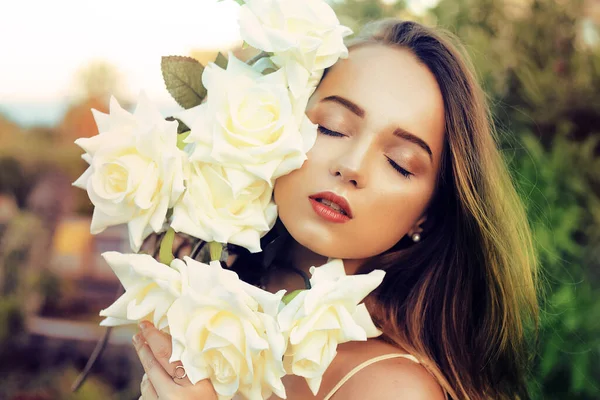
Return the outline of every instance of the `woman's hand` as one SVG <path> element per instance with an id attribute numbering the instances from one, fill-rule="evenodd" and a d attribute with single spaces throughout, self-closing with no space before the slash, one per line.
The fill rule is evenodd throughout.
<path id="1" fill-rule="evenodd" d="M 207 380 L 202 380 L 193 385 L 187 377 L 179 378 L 175 376 L 182 376 L 184 371 L 178 367 L 182 363 L 168 363 L 172 350 L 171 338 L 157 329 L 149 321 L 143 321 L 140 325 L 141 332 L 133 336 L 133 343 L 145 371 L 144 377 L 141 384 L 141 399 L 148 400 L 160 399 L 197 400 L 217 400 L 217 396 L 211 383 Z"/>

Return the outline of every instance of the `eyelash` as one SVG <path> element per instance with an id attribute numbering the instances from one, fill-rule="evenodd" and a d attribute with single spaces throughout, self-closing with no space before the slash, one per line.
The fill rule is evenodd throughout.
<path id="1" fill-rule="evenodd" d="M 390 165 L 398 172 L 406 178 L 409 179 L 412 174 L 408 171 L 398 165 L 398 164 L 388 157 L 386 157 Z M 343 134 L 335 131 L 330 130 L 324 127 L 319 125 L 318 127 L 318 131 L 323 134 L 326 135 L 334 137 L 344 137 L 347 136 Z"/>
<path id="2" fill-rule="evenodd" d="M 388 161 L 392 167 L 406 178 L 409 179 L 412 174 L 408 171 L 401 167 L 399 165 L 389 158 L 388 159 L 387 157 Z"/>
<path id="3" fill-rule="evenodd" d="M 340 133 L 335 131 L 330 130 L 324 127 L 319 125 L 318 128 L 318 129 L 321 133 L 329 136 L 340 137 L 345 137 L 346 135 Z"/>

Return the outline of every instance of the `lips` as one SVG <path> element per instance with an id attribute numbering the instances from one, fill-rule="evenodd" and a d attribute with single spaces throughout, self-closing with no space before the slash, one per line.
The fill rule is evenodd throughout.
<path id="1" fill-rule="evenodd" d="M 347 200 L 344 198 L 332 192 L 321 192 L 316 194 L 309 196 L 309 198 L 321 203 L 335 211 L 340 212 L 345 215 L 351 218 L 353 217 L 351 209 Z"/>

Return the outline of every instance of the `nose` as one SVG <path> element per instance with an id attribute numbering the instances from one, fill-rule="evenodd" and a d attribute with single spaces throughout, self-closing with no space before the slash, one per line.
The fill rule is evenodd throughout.
<path id="1" fill-rule="evenodd" d="M 330 169 L 331 174 L 342 179 L 342 181 L 347 182 L 358 188 L 364 188 L 367 182 L 367 173 L 366 173 L 368 157 L 368 146 L 355 146 L 352 148 L 347 148 L 346 151 L 335 158 Z"/>

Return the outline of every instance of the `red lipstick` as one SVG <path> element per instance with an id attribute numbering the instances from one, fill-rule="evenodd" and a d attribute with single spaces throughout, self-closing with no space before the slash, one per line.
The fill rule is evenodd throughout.
<path id="1" fill-rule="evenodd" d="M 309 195 L 309 200 L 314 210 L 318 215 L 331 222 L 338 223 L 343 223 L 348 221 L 353 217 L 350 206 L 346 199 L 332 192 L 321 192 L 310 196 Z"/>

